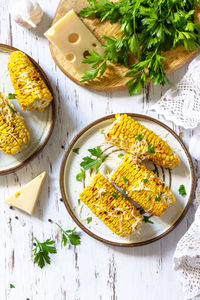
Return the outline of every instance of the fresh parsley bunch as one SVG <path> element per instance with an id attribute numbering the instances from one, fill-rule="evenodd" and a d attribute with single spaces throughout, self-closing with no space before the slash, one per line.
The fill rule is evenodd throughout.
<path id="1" fill-rule="evenodd" d="M 163 52 L 181 45 L 188 51 L 196 51 L 200 46 L 200 23 L 194 23 L 194 13 L 195 9 L 199 4 L 199 0 L 120 0 L 114 3 L 108 0 L 88 0 L 90 6 L 83 9 L 78 15 L 82 17 L 94 17 L 98 18 L 102 21 L 109 20 L 111 24 L 119 22 L 120 26 L 120 36 L 116 38 L 112 36 L 104 36 L 105 43 L 103 46 L 106 54 L 103 57 L 93 50 L 90 53 L 82 62 L 91 64 L 92 69 L 86 72 L 82 79 L 82 83 L 103 75 L 106 70 L 108 65 L 108 61 L 112 63 L 119 63 L 129 68 L 126 76 L 130 78 L 127 83 L 130 95 L 141 92 L 141 88 L 145 86 L 149 77 L 153 81 L 155 85 L 159 84 L 164 85 L 167 80 L 164 70 L 163 64 L 167 59 L 163 56 Z M 138 61 L 131 65 L 129 61 L 130 54 L 135 55 Z"/>

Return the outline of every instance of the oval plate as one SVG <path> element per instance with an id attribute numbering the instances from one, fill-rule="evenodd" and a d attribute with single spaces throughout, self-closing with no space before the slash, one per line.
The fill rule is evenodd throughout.
<path id="1" fill-rule="evenodd" d="M 0 175 L 10 173 L 23 166 L 37 155 L 43 148 L 46 144 L 51 135 L 54 126 L 55 116 L 55 99 L 53 99 L 52 103 L 46 108 L 44 112 L 32 111 L 34 112 L 26 111 L 22 111 L 17 101 L 18 100 L 12 100 L 16 108 L 24 118 L 24 121 L 30 133 L 30 140 L 27 147 L 19 153 L 15 155 L 11 156 L 5 154 L 0 151 Z M 8 67 L 7 68 L 9 55 L 13 51 L 20 50 L 16 48 L 6 45 L 0 43 L 0 68 L 1 72 L 0 91 L 6 94 L 11 93 L 15 93 L 11 81 L 9 74 Z M 32 58 L 28 56 L 31 61 L 39 72 L 53 95 L 53 91 L 46 75 L 42 69 Z"/>
<path id="2" fill-rule="evenodd" d="M 83 188 L 82 183 L 76 181 L 76 174 L 80 172 L 80 163 L 83 157 L 88 155 L 88 149 L 101 145 L 104 141 L 104 137 L 101 131 L 106 129 L 114 120 L 114 115 L 107 116 L 92 123 L 82 130 L 72 141 L 64 157 L 61 168 L 60 175 L 60 187 L 64 203 L 69 213 L 78 226 L 91 236 L 96 239 L 109 244 L 126 247 L 131 246 L 138 246 L 150 243 L 161 238 L 174 229 L 184 216 L 191 202 L 194 191 L 194 170 L 191 158 L 183 143 L 174 131 L 164 124 L 159 121 L 148 116 L 137 114 L 127 114 L 131 116 L 148 128 L 152 130 L 158 135 L 167 141 L 174 151 L 177 152 L 181 160 L 181 165 L 170 171 L 157 166 L 157 172 L 160 177 L 170 187 L 176 198 L 176 204 L 168 209 L 166 213 L 161 217 L 152 217 L 153 224 L 146 223 L 141 224 L 140 233 L 128 239 L 124 239 L 116 235 L 99 220 L 84 204 L 78 205 L 79 194 Z M 178 194 L 178 189 L 181 184 L 185 184 L 187 195 L 183 197 Z M 80 148 L 78 155 L 71 151 L 75 148 Z M 148 163 L 148 168 L 155 169 L 155 165 Z M 92 217 L 91 223 L 87 224 L 87 217 Z M 110 166 L 102 166 L 102 169 L 108 170 Z"/>

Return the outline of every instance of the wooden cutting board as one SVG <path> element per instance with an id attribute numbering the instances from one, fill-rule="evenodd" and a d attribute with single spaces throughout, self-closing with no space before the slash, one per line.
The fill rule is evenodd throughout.
<path id="1" fill-rule="evenodd" d="M 123 75 L 129 70 L 123 66 L 119 65 L 110 64 L 108 69 L 105 73 L 103 77 L 94 80 L 88 83 L 80 84 L 81 77 L 71 66 L 71 65 L 65 58 L 60 51 L 55 48 L 51 43 L 50 48 L 52 56 L 55 62 L 62 71 L 66 75 L 75 82 L 80 85 L 84 86 L 88 88 L 97 90 L 102 91 L 110 91 L 119 90 L 127 88 L 125 84 L 129 79 Z M 192 51 L 188 52 L 181 46 L 176 49 L 172 49 L 162 54 L 168 59 L 164 66 L 166 74 L 170 74 L 181 67 L 186 63 L 191 60 L 196 53 Z M 116 38 L 118 35 L 119 25 L 117 24 L 111 25 L 108 20 L 102 23 L 97 19 L 83 19 L 83 21 L 86 25 L 97 38 L 100 42 L 104 43 L 103 35 L 115 36 Z M 65 15 L 69 10 L 73 8 L 78 14 L 83 8 L 88 6 L 87 0 L 61 0 L 56 11 L 53 21 L 52 25 Z M 196 22 L 200 22 L 200 8 L 196 12 Z M 134 63 L 134 56 L 132 59 Z M 118 0 L 113 0 L 114 2 Z"/>

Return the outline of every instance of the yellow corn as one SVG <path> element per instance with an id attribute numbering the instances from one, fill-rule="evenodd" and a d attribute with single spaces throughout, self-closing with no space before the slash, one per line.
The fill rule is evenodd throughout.
<path id="1" fill-rule="evenodd" d="M 170 146 L 153 132 L 142 125 L 131 117 L 125 114 L 121 115 L 117 114 L 116 116 L 116 120 L 105 134 L 105 139 L 124 150 L 133 154 L 145 160 L 151 160 L 152 162 L 165 168 L 169 168 L 171 169 L 180 164 L 180 161 L 177 154 L 174 153 Z"/>
<path id="2" fill-rule="evenodd" d="M 154 172 L 148 169 L 141 161 L 134 157 L 130 154 L 126 154 L 122 162 L 112 174 L 110 180 L 114 183 L 121 189 L 133 200 L 146 211 L 152 214 L 157 216 L 161 216 L 165 212 L 168 207 L 176 202 L 174 195 L 171 191 L 161 180 Z"/>
<path id="3" fill-rule="evenodd" d="M 52 95 L 47 86 L 36 69 L 27 56 L 27 55 L 20 51 L 15 51 L 10 54 L 9 59 L 8 67 L 10 74 L 11 80 L 15 90 L 16 96 L 17 94 L 17 99 L 23 111 L 24 110 L 28 110 L 30 111 L 38 109 L 39 111 L 43 111 L 49 104 L 53 99 Z"/>
<path id="4" fill-rule="evenodd" d="M 4 96 L 0 93 L 0 150 L 4 153 L 10 155 L 14 154 L 18 152 L 27 146 L 30 137 L 29 133 L 24 124 L 22 120 L 22 117 L 16 111 L 13 104 Z"/>
<path id="5" fill-rule="evenodd" d="M 130 236 L 137 228 L 142 221 L 142 218 L 140 214 L 129 201 L 120 194 L 104 176 L 99 173 L 94 177 L 92 182 L 80 195 L 80 200 L 89 207 L 91 211 L 107 225 L 113 232 L 122 237 Z"/>

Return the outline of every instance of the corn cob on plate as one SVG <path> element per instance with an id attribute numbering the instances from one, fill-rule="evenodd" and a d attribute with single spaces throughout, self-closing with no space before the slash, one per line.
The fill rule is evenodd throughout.
<path id="1" fill-rule="evenodd" d="M 105 139 L 111 143 L 143 159 L 144 160 L 150 160 L 154 163 L 163 167 L 173 169 L 175 166 L 180 164 L 180 161 L 178 155 L 174 153 L 170 146 L 160 137 L 150 130 L 135 120 L 131 117 L 125 114 L 117 114 L 116 119 L 110 127 L 105 133 Z"/>
<path id="2" fill-rule="evenodd" d="M 113 186 L 104 176 L 97 172 L 97 175 L 93 178 L 92 183 L 87 186 L 80 194 L 80 200 L 87 205 L 94 214 L 99 218 L 115 233 L 120 236 L 125 237 L 130 235 L 134 233 L 142 222 L 142 217 L 138 210 L 124 197 L 116 190 Z"/>
<path id="3" fill-rule="evenodd" d="M 157 216 L 161 216 L 167 209 L 171 205 L 175 204 L 176 200 L 173 194 L 170 190 L 153 171 L 149 170 L 139 159 L 130 154 L 126 154 L 122 162 L 110 175 L 110 180 L 115 184 L 121 189 L 132 199 L 146 211 L 153 215 Z"/>
<path id="4" fill-rule="evenodd" d="M 92 185 L 94 184 L 96 173 L 95 169 L 84 172 L 85 176 L 84 181 L 77 181 L 76 177 L 80 172 L 80 163 L 82 163 L 84 157 L 88 156 L 88 149 L 96 148 L 100 146 L 102 154 L 105 158 L 98 171 L 100 173 L 110 181 L 113 175 L 112 171 L 122 164 L 126 152 L 111 144 L 106 141 L 103 134 L 112 124 L 116 117 L 112 115 L 98 120 L 89 125 L 76 136 L 70 145 L 63 160 L 60 173 L 60 183 L 62 198 L 69 213 L 75 222 L 85 231 L 94 238 L 107 243 L 120 246 L 136 246 L 149 243 L 160 238 L 170 232 L 183 217 L 187 210 L 191 201 L 194 188 L 194 176 L 192 162 L 188 153 L 181 141 L 172 130 L 160 122 L 149 117 L 133 114 L 129 114 L 137 121 L 154 132 L 158 135 L 165 139 L 173 151 L 178 154 L 181 164 L 172 170 L 166 169 L 151 162 L 145 162 L 146 167 L 142 164 L 146 172 L 137 170 L 137 176 L 148 176 L 150 180 L 146 184 L 152 197 L 151 205 L 149 208 L 150 214 L 141 211 L 142 217 L 151 215 L 154 209 L 156 214 L 162 216 L 152 216 L 149 220 L 155 224 L 142 222 L 135 233 L 127 237 L 118 235 L 107 227 L 97 215 L 93 207 L 97 190 L 91 194 Z M 131 187 L 127 173 L 122 178 L 121 187 L 126 190 Z M 183 197 L 178 192 L 179 187 L 182 183 L 186 187 L 187 195 Z M 78 155 L 72 151 L 76 148 L 80 148 Z M 161 203 L 153 199 L 159 196 L 161 199 Z M 101 184 L 97 179 L 95 185 Z M 83 196 L 87 194 L 87 201 Z M 86 189 L 83 193 L 84 188 L 83 183 Z M 106 197 L 103 202 L 108 200 Z M 164 186 L 161 185 L 164 181 Z"/>
<path id="5" fill-rule="evenodd" d="M 12 99 L 10 105 L 12 113 L 12 117 L 14 117 L 15 121 L 18 114 L 13 113 L 12 108 L 12 104 L 14 105 L 13 109 L 17 111 L 23 117 L 22 121 L 25 125 L 30 135 L 29 143 L 26 143 L 28 139 L 28 133 L 26 139 L 20 138 L 21 139 L 16 138 L 14 147 L 9 143 L 11 145 L 10 150 L 6 151 L 7 155 L 0 150 L 0 174 L 5 174 L 13 171 L 22 166 L 37 154 L 44 146 L 47 142 L 50 136 L 53 129 L 54 121 L 54 101 L 52 101 L 50 105 L 42 113 L 37 111 L 31 112 L 27 111 L 23 111 L 16 99 Z M 8 65 L 9 57 L 13 52 L 19 50 L 12 47 L 2 44 L 0 44 L 0 65 L 1 75 L 0 86 L 0 90 L 4 95 L 13 94 L 14 97 L 15 92 L 13 87 L 8 69 Z M 34 65 L 41 75 L 40 75 L 45 81 L 48 85 L 48 80 L 46 76 L 42 70 L 37 63 L 31 60 Z M 19 135 L 23 133 L 24 130 L 20 130 L 18 129 L 20 126 L 15 127 L 15 132 L 20 131 Z M 7 144 L 10 141 L 6 139 Z"/>
<path id="6" fill-rule="evenodd" d="M 23 111 L 24 110 L 28 110 L 30 111 L 38 109 L 39 111 L 43 112 L 53 99 L 53 97 L 45 82 L 42 78 L 40 74 L 35 67 L 26 54 L 20 51 L 14 51 L 9 55 L 9 60 L 8 67 L 12 83 L 14 87 L 16 96 L 19 103 Z"/>

